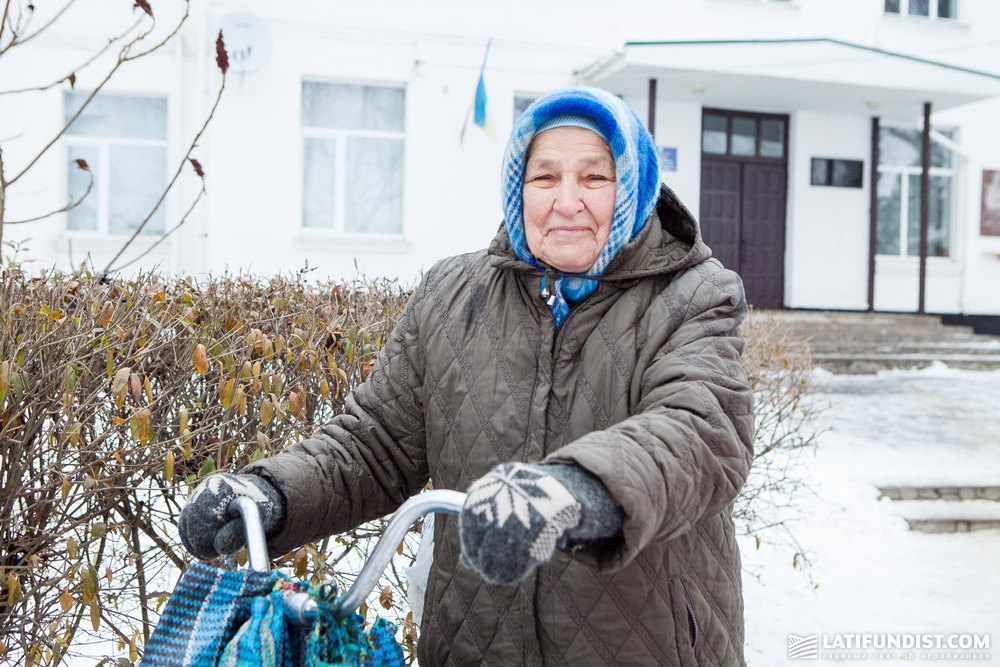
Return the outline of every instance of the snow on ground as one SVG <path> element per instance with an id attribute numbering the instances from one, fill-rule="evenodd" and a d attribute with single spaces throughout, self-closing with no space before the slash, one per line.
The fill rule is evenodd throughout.
<path id="1" fill-rule="evenodd" d="M 741 540 L 744 563 L 745 576 L 747 658 L 751 667 L 838 663 L 820 655 L 819 661 L 790 660 L 787 655 L 788 637 L 845 633 L 991 633 L 988 660 L 921 660 L 920 651 L 907 664 L 1000 664 L 1000 529 L 958 534 L 927 534 L 909 531 L 903 515 L 918 518 L 913 502 L 879 500 L 878 486 L 911 485 L 1000 485 L 1000 372 L 964 371 L 937 366 L 922 370 L 884 372 L 868 376 L 836 376 L 818 370 L 816 377 L 827 385 L 820 398 L 830 404 L 820 420 L 832 429 L 822 435 L 814 455 L 801 456 L 799 473 L 816 495 L 805 495 L 792 531 L 812 562 L 808 572 L 792 568 L 793 549 L 765 544 L 757 551 L 752 539 Z M 979 501 L 969 506 L 963 501 L 954 506 L 967 514 L 995 513 L 1000 504 Z M 886 661 L 874 659 L 870 648 L 866 659 L 849 662 L 900 664 L 900 657 Z"/>

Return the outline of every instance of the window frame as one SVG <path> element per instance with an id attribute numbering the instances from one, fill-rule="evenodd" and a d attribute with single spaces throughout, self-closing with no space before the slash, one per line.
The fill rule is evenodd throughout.
<path id="1" fill-rule="evenodd" d="M 110 229 L 111 197 L 111 169 L 110 156 L 112 146 L 144 147 L 161 148 L 164 152 L 164 173 L 169 176 L 170 150 L 170 99 L 168 94 L 114 91 L 100 92 L 94 98 L 152 98 L 163 100 L 165 104 L 164 135 L 163 139 L 146 139 L 126 138 L 105 134 L 73 134 L 68 131 L 63 134 L 61 151 L 66 168 L 62 183 L 65 202 L 72 203 L 69 183 L 71 172 L 79 168 L 72 162 L 71 153 L 74 148 L 96 149 L 98 153 L 97 164 L 87 163 L 94 181 L 94 186 L 88 197 L 97 197 L 95 211 L 97 222 L 95 229 L 70 229 L 69 224 L 70 210 L 63 213 L 62 231 L 69 235 L 83 237 L 105 237 L 117 239 L 128 238 L 134 230 L 113 233 Z M 143 233 L 139 237 L 162 236 L 167 230 L 166 223 L 169 216 L 169 196 L 160 205 L 164 220 L 164 227 Z M 62 102 L 65 117 L 67 93 L 82 93 L 78 90 L 63 91 Z M 169 180 L 165 179 L 160 188 L 166 188 Z"/>
<path id="2" fill-rule="evenodd" d="M 885 8 L 885 0 L 883 0 L 883 8 L 882 15 L 887 16 L 926 21 L 938 21 L 948 23 L 955 23 L 959 21 L 961 0 L 952 0 L 954 4 L 953 16 L 943 17 L 939 16 L 941 0 L 929 0 L 928 15 L 910 13 L 909 0 L 899 0 L 899 10 L 894 12 L 890 11 Z"/>
<path id="3" fill-rule="evenodd" d="M 899 165 L 883 164 L 880 150 L 876 181 L 869 186 L 877 189 L 879 177 L 884 173 L 897 175 L 900 179 L 899 234 L 899 254 L 887 254 L 879 252 L 876 242 L 876 257 L 882 260 L 917 261 L 920 253 L 911 255 L 907 252 L 909 245 L 909 184 L 911 176 L 921 177 L 922 173 L 922 165 Z M 959 169 L 957 165 L 958 154 L 949 147 L 939 143 L 939 145 L 948 150 L 951 156 L 951 167 L 929 167 L 929 177 L 948 177 L 951 182 L 951 194 L 949 206 L 948 255 L 935 255 L 928 253 L 928 260 L 957 262 L 957 245 L 958 237 L 956 230 L 959 189 Z M 894 128 L 920 132 L 922 129 L 911 124 L 887 122 L 883 121 L 880 125 L 880 131 L 889 128 Z M 932 127 L 935 131 L 957 132 L 957 127 Z M 931 142 L 936 142 L 932 133 Z"/>
<path id="4" fill-rule="evenodd" d="M 406 82 L 362 79 L 348 79 L 313 77 L 301 77 L 299 84 L 299 103 L 298 124 L 299 128 L 298 169 L 299 204 L 298 231 L 302 236 L 343 239 L 362 242 L 384 242 L 391 246 L 404 240 L 406 231 L 406 157 L 408 153 L 407 139 L 409 90 Z M 388 139 L 397 139 L 402 142 L 403 156 L 400 168 L 402 172 L 402 214 L 399 231 L 394 233 L 354 231 L 347 231 L 346 226 L 347 174 L 347 141 L 349 137 Z M 303 86 L 308 83 L 312 84 L 399 89 L 404 92 L 402 130 L 398 131 L 378 130 L 365 130 L 305 125 L 302 118 Z M 309 226 L 305 225 L 306 199 L 306 147 L 307 139 L 335 140 L 333 225 L 327 226 Z"/>
<path id="5" fill-rule="evenodd" d="M 754 112 L 742 110 L 733 110 L 714 107 L 703 107 L 702 112 L 699 139 L 699 147 L 700 155 L 724 159 L 735 159 L 743 161 L 759 162 L 767 164 L 788 163 L 789 159 L 789 137 L 791 119 L 788 115 L 765 112 Z M 720 153 L 705 152 L 704 145 L 705 120 L 708 115 L 726 117 L 725 144 L 725 151 Z M 732 149 L 734 130 L 734 122 L 737 118 L 753 120 L 754 124 L 754 155 L 746 155 L 734 153 Z M 760 127 L 764 121 L 780 122 L 782 126 L 781 139 L 782 156 L 762 156 L 763 135 Z"/>

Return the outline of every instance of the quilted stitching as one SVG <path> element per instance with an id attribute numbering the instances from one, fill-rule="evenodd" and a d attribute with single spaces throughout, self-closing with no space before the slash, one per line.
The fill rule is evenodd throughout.
<path id="1" fill-rule="evenodd" d="M 500 461 L 573 460 L 602 479 L 626 513 L 624 540 L 618 553 L 598 568 L 559 556 L 515 588 L 489 587 L 458 563 L 458 538 L 454 520 L 442 520 L 436 531 L 435 564 L 430 577 L 419 652 L 422 664 L 628 665 L 677 664 L 692 660 L 686 618 L 674 618 L 684 603 L 671 596 L 670 582 L 684 581 L 697 606 L 702 635 L 695 653 L 699 664 L 742 665 L 743 611 L 729 508 L 748 470 L 752 403 L 738 360 L 743 344 L 735 330 L 745 310 L 739 279 L 711 259 L 693 230 L 683 243 L 656 225 L 647 226 L 621 251 L 597 291 L 574 309 L 556 336 L 550 312 L 538 297 L 539 275 L 514 257 L 502 233 L 488 251 L 443 260 L 429 271 L 366 383 L 354 391 L 349 412 L 310 440 L 262 464 L 263 473 L 277 480 L 291 502 L 317 512 L 295 528 L 334 532 L 392 507 L 432 474 L 435 487 L 462 490 Z M 667 220 L 666 228 L 681 229 L 687 223 Z M 385 469 L 371 470 L 373 460 Z"/>

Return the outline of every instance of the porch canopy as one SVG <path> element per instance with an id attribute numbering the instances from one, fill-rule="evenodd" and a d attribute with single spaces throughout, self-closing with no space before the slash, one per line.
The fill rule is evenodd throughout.
<path id="1" fill-rule="evenodd" d="M 767 109 L 798 109 L 908 119 L 919 117 L 923 104 L 930 102 L 937 111 L 1000 96 L 1000 74 L 992 73 L 831 38 L 804 38 L 800 39 L 760 39 L 627 42 L 623 48 L 577 72 L 580 83 L 599 85 L 625 97 L 647 97 L 651 79 L 657 79 L 657 91 L 661 99 L 695 102 L 704 106 L 737 106 Z"/>

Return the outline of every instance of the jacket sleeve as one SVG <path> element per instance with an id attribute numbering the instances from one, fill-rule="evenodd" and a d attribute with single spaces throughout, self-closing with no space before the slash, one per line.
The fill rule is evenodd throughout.
<path id="1" fill-rule="evenodd" d="M 666 304 L 687 304 L 681 317 L 665 317 L 664 331 L 641 376 L 640 401 L 633 416 L 606 429 L 591 433 L 553 452 L 546 460 L 572 461 L 601 479 L 624 513 L 623 538 L 610 547 L 603 545 L 599 556 L 579 554 L 583 558 L 612 571 L 629 564 L 649 542 L 681 536 L 704 519 L 729 507 L 740 491 L 748 474 L 753 452 L 753 397 L 739 359 L 745 344 L 737 329 L 747 312 L 743 286 L 737 275 L 711 260 L 683 273 L 667 289 L 672 297 L 660 299 Z"/>
<path id="2" fill-rule="evenodd" d="M 425 287 L 422 281 L 411 297 L 391 335 L 379 354 L 368 378 L 346 397 L 344 412 L 319 429 L 310 437 L 269 458 L 250 465 L 241 472 L 259 475 L 280 489 L 286 502 L 286 519 L 281 531 L 269 538 L 271 555 L 279 555 L 310 541 L 343 531 L 391 512 L 425 485 L 429 477 L 425 445 L 423 377 L 419 332 L 419 321 Z"/>

